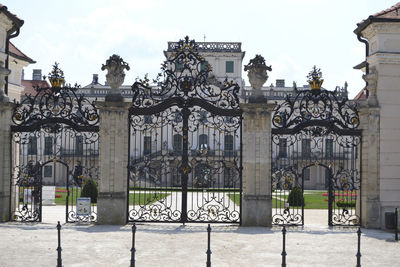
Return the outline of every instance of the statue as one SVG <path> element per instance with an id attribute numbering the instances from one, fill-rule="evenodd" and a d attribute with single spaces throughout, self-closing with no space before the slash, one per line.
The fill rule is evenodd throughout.
<path id="1" fill-rule="evenodd" d="M 265 59 L 261 55 L 257 55 L 252 59 L 250 60 L 249 64 L 244 66 L 244 70 L 248 72 L 248 76 L 250 84 L 254 91 L 253 92 L 249 99 L 249 102 L 254 103 L 266 103 L 266 98 L 263 94 L 261 90 L 262 86 L 266 82 L 268 78 L 267 71 L 272 71 L 272 67 L 265 64 Z"/>
<path id="2" fill-rule="evenodd" d="M 123 98 L 119 89 L 119 87 L 123 84 L 125 76 L 124 69 L 130 70 L 128 63 L 124 62 L 120 56 L 113 54 L 106 62 L 106 64 L 103 64 L 101 70 L 107 70 L 106 79 L 107 83 L 111 86 L 111 90 L 106 97 L 106 101 L 123 101 Z"/>

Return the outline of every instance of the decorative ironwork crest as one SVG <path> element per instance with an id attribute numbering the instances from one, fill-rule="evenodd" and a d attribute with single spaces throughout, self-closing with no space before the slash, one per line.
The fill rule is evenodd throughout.
<path id="1" fill-rule="evenodd" d="M 13 113 L 12 120 L 16 126 L 40 127 L 44 124 L 49 123 L 64 123 L 73 127 L 88 126 L 94 126 L 98 124 L 99 120 L 99 114 L 94 102 L 87 99 L 82 95 L 76 94 L 80 86 L 76 84 L 72 86 L 68 84 L 64 86 L 65 81 L 62 70 L 59 70 L 58 63 L 54 63 L 53 69 L 49 74 L 49 79 L 51 83 L 51 87 L 42 88 L 38 87 L 35 88 L 36 93 L 27 95 L 16 106 Z"/>
<path id="2" fill-rule="evenodd" d="M 161 66 L 161 71 L 153 82 L 155 86 L 150 86 L 150 81 L 147 76 L 143 79 L 138 79 L 132 86 L 133 94 L 132 105 L 132 109 L 136 109 L 154 107 L 161 103 L 166 107 L 174 105 L 183 106 L 188 106 L 199 105 L 202 100 L 209 102 L 202 106 L 207 109 L 224 109 L 226 114 L 239 109 L 239 97 L 238 99 L 239 88 L 238 84 L 225 80 L 220 87 L 210 83 L 211 71 L 211 67 L 204 58 L 198 53 L 198 46 L 195 41 L 186 36 L 184 40 L 180 40 L 168 57 Z"/>
<path id="3" fill-rule="evenodd" d="M 358 128 L 360 122 L 357 103 L 353 101 L 349 101 L 347 97 L 339 93 L 337 87 L 334 91 L 330 91 L 323 89 L 318 89 L 321 85 L 323 81 L 321 71 L 314 66 L 313 71 L 308 75 L 309 83 L 315 87 L 311 90 L 298 91 L 295 96 L 289 95 L 286 97 L 285 101 L 275 107 L 272 119 L 273 126 L 278 129 L 290 129 L 297 128 L 301 129 L 308 126 L 317 125 L 323 125 L 329 128 L 335 128 L 335 130 L 352 129 Z"/>

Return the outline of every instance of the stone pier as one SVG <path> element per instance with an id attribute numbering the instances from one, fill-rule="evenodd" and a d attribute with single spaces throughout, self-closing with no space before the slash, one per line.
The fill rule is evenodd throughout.
<path id="1" fill-rule="evenodd" d="M 243 111 L 243 181 L 242 226 L 271 226 L 272 218 L 271 172 L 271 150 L 271 121 L 270 123 L 271 114 L 270 109 L 267 104 L 261 103 L 251 103 L 247 104 L 240 104 Z"/>
<path id="2" fill-rule="evenodd" d="M 100 113 L 100 138 L 99 143 L 100 173 L 99 186 L 98 209 L 98 224 L 106 224 L 123 225 L 127 223 L 127 212 L 128 208 L 127 199 L 128 195 L 127 180 L 128 175 L 127 171 L 128 161 L 128 110 L 131 103 L 123 102 L 97 102 Z"/>

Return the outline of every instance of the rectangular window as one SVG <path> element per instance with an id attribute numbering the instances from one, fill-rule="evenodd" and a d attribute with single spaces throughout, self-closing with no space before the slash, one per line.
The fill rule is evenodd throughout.
<path id="1" fill-rule="evenodd" d="M 78 155 L 82 155 L 83 153 L 83 136 L 76 136 L 75 141 L 75 154 Z"/>
<path id="2" fill-rule="evenodd" d="M 279 141 L 279 157 L 282 158 L 286 158 L 287 156 L 287 142 L 286 138 L 280 138 Z"/>
<path id="3" fill-rule="evenodd" d="M 325 146 L 326 157 L 333 157 L 333 139 L 326 139 Z"/>
<path id="4" fill-rule="evenodd" d="M 44 166 L 44 177 L 52 177 L 52 166 Z"/>
<path id="5" fill-rule="evenodd" d="M 151 140 L 151 136 L 144 136 L 144 142 L 143 155 L 147 155 L 151 153 L 151 149 L 152 145 Z"/>
<path id="6" fill-rule="evenodd" d="M 47 155 L 52 155 L 53 153 L 53 138 L 51 137 L 45 137 L 45 143 L 44 154 Z"/>
<path id="7" fill-rule="evenodd" d="M 224 138 L 224 155 L 228 157 L 234 156 L 234 137 L 231 135 L 225 135 Z"/>
<path id="8" fill-rule="evenodd" d="M 200 70 L 202 71 L 206 71 L 209 67 L 209 63 L 206 61 L 202 62 L 201 61 Z"/>
<path id="9" fill-rule="evenodd" d="M 184 68 L 184 65 L 182 61 L 176 61 L 175 64 L 175 71 L 178 72 L 182 72 Z"/>
<path id="10" fill-rule="evenodd" d="M 150 124 L 152 121 L 152 116 L 150 115 L 144 115 L 144 123 L 146 124 Z"/>
<path id="11" fill-rule="evenodd" d="M 234 71 L 234 62 L 232 61 L 226 61 L 226 73 L 233 73 Z"/>
<path id="12" fill-rule="evenodd" d="M 208 117 L 207 119 L 208 115 L 208 114 L 206 110 L 201 110 L 200 113 L 200 122 L 203 124 L 207 123 Z"/>
<path id="13" fill-rule="evenodd" d="M 29 137 L 28 150 L 28 155 L 36 155 L 37 153 L 37 137 L 35 136 L 31 137 Z"/>
<path id="14" fill-rule="evenodd" d="M 310 168 L 306 168 L 308 169 L 305 169 L 303 175 L 304 181 L 309 181 L 310 179 Z"/>
<path id="15" fill-rule="evenodd" d="M 173 137 L 173 146 L 174 152 L 182 152 L 183 148 L 183 140 L 182 135 L 178 134 L 175 134 Z"/>
<path id="16" fill-rule="evenodd" d="M 302 142 L 302 156 L 305 157 L 310 157 L 311 155 L 311 140 L 309 139 L 303 139 Z"/>

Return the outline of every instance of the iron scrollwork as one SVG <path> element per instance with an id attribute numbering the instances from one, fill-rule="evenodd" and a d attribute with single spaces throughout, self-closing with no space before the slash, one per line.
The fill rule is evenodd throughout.
<path id="1" fill-rule="evenodd" d="M 216 152 L 216 147 L 223 148 L 223 141 L 217 141 L 217 134 L 237 140 L 240 138 L 241 114 L 238 95 L 240 86 L 226 79 L 222 82 L 216 81 L 212 73 L 211 67 L 199 52 L 199 45 L 194 41 L 186 37 L 175 44 L 167 52 L 167 58 L 161 66 L 161 73 L 152 81 L 146 76 L 142 79 L 137 79 L 132 86 L 133 96 L 130 112 L 131 138 L 130 159 L 129 169 L 130 181 L 135 186 L 138 195 L 159 192 L 168 196 L 156 195 L 149 201 L 135 200 L 129 211 L 129 220 L 136 221 L 193 222 L 240 222 L 239 208 L 229 198 L 227 193 L 206 192 L 217 185 L 217 177 L 226 177 L 226 184 L 240 190 L 241 177 L 240 158 L 242 153 L 234 153 L 232 140 L 232 151 Z M 158 151 L 153 151 L 151 145 L 143 149 L 140 144 L 145 137 Z M 208 138 L 213 139 L 213 149 L 208 142 Z M 219 162 L 215 156 L 218 152 L 221 156 Z"/>
<path id="2" fill-rule="evenodd" d="M 93 102 L 84 97 L 84 95 L 78 95 L 77 90 L 81 87 L 75 83 L 75 86 L 67 85 L 64 86 L 64 78 L 62 72 L 59 68 L 57 62 L 53 67 L 53 71 L 49 74 L 52 87 L 34 87 L 36 93 L 27 95 L 16 106 L 12 116 L 12 120 L 15 125 L 20 126 L 40 127 L 41 123 L 46 122 L 50 124 L 57 122 L 66 124 L 77 127 L 82 126 L 93 126 L 98 124 L 99 120 L 99 114 L 97 109 Z"/>
<path id="3" fill-rule="evenodd" d="M 314 66 L 313 70 L 307 75 L 311 90 L 306 90 L 298 91 L 295 96 L 287 95 L 285 101 L 275 107 L 272 118 L 272 123 L 275 128 L 280 129 L 292 129 L 296 127 L 312 125 L 321 125 L 333 127 L 337 129 L 354 129 L 358 128 L 360 121 L 358 111 L 358 106 L 356 102 L 347 100 L 347 94 L 343 95 L 338 87 L 333 91 L 329 91 L 321 88 L 323 81 L 321 71 Z"/>
<path id="4" fill-rule="evenodd" d="M 357 169 L 360 165 L 360 155 L 361 130 L 357 129 L 360 125 L 360 121 L 357 103 L 347 99 L 347 83 L 343 89 L 336 87 L 335 91 L 329 91 L 321 88 L 323 82 L 321 70 L 314 67 L 307 77 L 311 89 L 296 92 L 294 96 L 288 95 L 282 103 L 276 105 L 272 115 L 272 167 L 271 171 L 274 209 L 273 224 L 304 224 L 304 202 L 292 210 L 287 201 L 294 192 L 294 188 L 298 187 L 304 193 L 305 174 L 307 170 L 307 183 L 316 186 L 320 189 L 327 189 L 328 221 L 330 225 L 360 225 L 360 206 L 359 208 L 361 189 L 361 175 Z M 318 175 L 311 180 L 311 168 Z"/>

